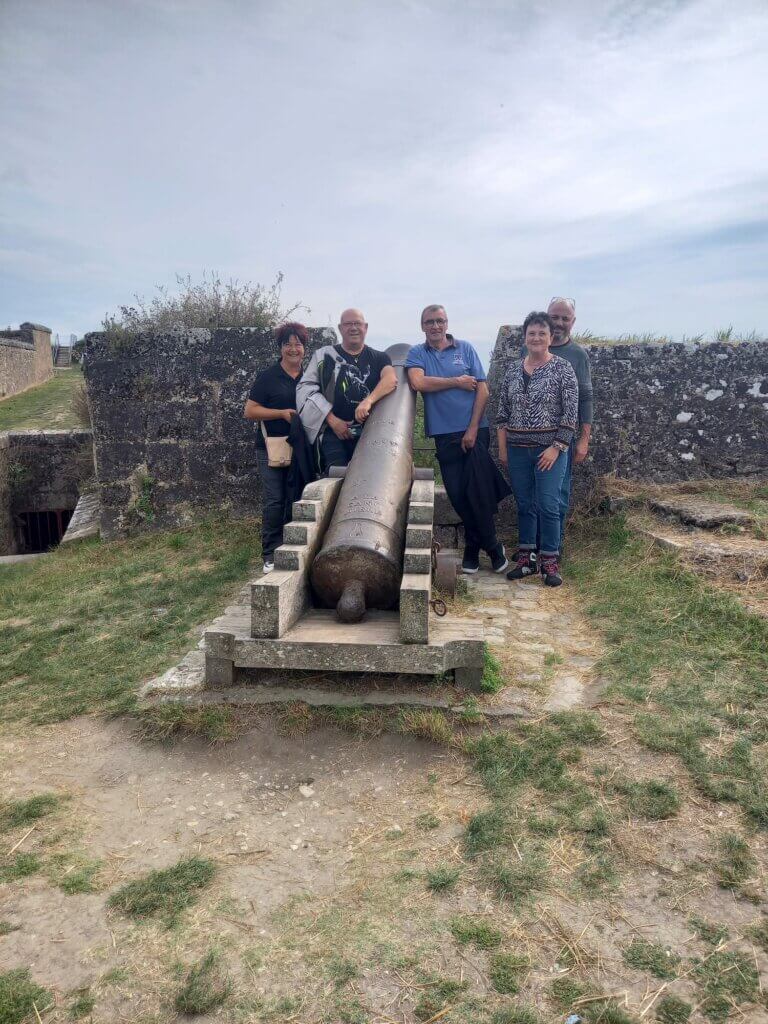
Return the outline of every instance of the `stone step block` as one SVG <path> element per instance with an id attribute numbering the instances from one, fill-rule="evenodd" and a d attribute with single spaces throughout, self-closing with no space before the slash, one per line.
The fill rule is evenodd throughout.
<path id="1" fill-rule="evenodd" d="M 408 509 L 408 524 L 432 525 L 433 519 L 434 505 L 430 502 L 416 502 L 411 500 Z"/>
<path id="2" fill-rule="evenodd" d="M 404 552 L 404 559 L 403 570 L 405 574 L 427 574 L 431 573 L 431 551 L 426 549 L 417 550 L 417 549 L 406 548 Z"/>
<path id="3" fill-rule="evenodd" d="M 400 590 L 400 639 L 402 643 L 421 644 L 427 643 L 429 639 L 429 620 L 431 588 L 431 574 L 403 574 Z"/>

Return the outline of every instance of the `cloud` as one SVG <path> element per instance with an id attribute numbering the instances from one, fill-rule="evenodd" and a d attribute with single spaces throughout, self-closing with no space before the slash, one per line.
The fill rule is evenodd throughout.
<path id="1" fill-rule="evenodd" d="M 755 211 L 766 208 L 768 12 L 762 2 L 598 0 L 590 3 L 399 1 L 380 3 L 131 2 L 118 4 L 6 0 L 2 14 L 0 126 L 5 139 L 0 164 L 0 242 L 6 282 L 0 289 L 3 320 L 46 319 L 62 331 L 92 329 L 93 310 L 108 309 L 183 272 L 199 276 L 205 268 L 269 283 L 282 269 L 287 300 L 304 299 L 316 323 L 335 323 L 341 307 L 359 303 L 370 317 L 372 342 L 412 338 L 419 308 L 436 297 L 448 305 L 456 331 L 488 348 L 499 323 L 520 317 L 556 292 L 579 293 L 581 314 L 597 332 L 656 330 L 694 333 L 731 320 L 745 330 L 768 327 L 768 299 L 753 291 L 754 261 L 765 255 Z M 723 282 L 690 305 L 701 278 Z"/>

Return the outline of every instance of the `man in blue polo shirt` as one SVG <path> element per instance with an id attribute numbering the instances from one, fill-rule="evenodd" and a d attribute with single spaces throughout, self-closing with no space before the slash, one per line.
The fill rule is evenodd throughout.
<path id="1" fill-rule="evenodd" d="M 426 339 L 424 344 L 412 346 L 406 361 L 409 383 L 414 390 L 423 393 L 426 435 L 435 438 L 436 452 L 448 498 L 464 524 L 465 546 L 462 568 L 467 573 L 478 572 L 480 548 L 488 552 L 494 572 L 502 573 L 508 564 L 503 547 L 498 541 L 489 501 L 468 501 L 464 479 L 471 450 L 477 445 L 489 450 L 490 430 L 485 411 L 489 395 L 485 372 L 473 345 L 447 334 L 448 318 L 442 305 L 429 305 L 422 311 L 421 324 Z"/>

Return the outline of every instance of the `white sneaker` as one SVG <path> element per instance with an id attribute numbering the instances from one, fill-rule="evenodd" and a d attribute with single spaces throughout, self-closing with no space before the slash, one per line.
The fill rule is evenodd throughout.
<path id="1" fill-rule="evenodd" d="M 274 561 L 264 561 L 263 566 L 263 574 L 267 574 L 271 573 L 274 569 Z"/>

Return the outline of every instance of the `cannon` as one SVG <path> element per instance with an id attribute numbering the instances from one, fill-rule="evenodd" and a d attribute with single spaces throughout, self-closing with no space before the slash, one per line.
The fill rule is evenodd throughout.
<path id="1" fill-rule="evenodd" d="M 340 621 L 359 622 L 367 609 L 389 609 L 397 606 L 402 574 L 407 512 L 413 474 L 412 443 L 417 398 L 407 383 L 404 366 L 409 346 L 400 343 L 387 349 L 399 381 L 397 389 L 374 407 L 344 476 L 342 487 L 321 548 L 311 567 L 311 584 L 320 604 L 335 608 Z"/>
<path id="2" fill-rule="evenodd" d="M 386 676 L 453 676 L 457 684 L 475 689 L 480 686 L 484 660 L 483 623 L 469 618 L 436 614 L 432 594 L 433 579 L 455 577 L 455 557 L 441 567 L 434 557 L 433 530 L 435 483 L 432 469 L 414 469 L 412 454 L 416 399 L 407 382 L 404 364 L 409 345 L 397 345 L 388 349 L 398 378 L 398 388 L 374 407 L 349 466 L 332 470 L 329 477 L 307 484 L 284 531 L 284 542 L 275 552 L 274 571 L 250 584 L 250 603 L 233 606 L 203 632 L 206 688 L 231 688 L 239 681 L 270 680 L 278 670 L 344 680 L 367 673 Z"/>

